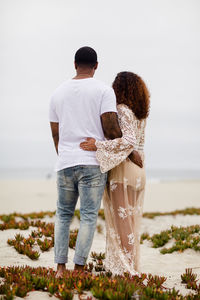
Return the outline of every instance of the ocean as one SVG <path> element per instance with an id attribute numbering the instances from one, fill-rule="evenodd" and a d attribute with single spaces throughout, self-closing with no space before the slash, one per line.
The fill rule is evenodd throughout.
<path id="1" fill-rule="evenodd" d="M 17 180 L 21 179 L 22 180 L 26 179 L 30 180 L 32 179 L 37 180 L 44 179 L 48 180 L 49 179 L 56 178 L 56 173 L 53 169 L 47 168 L 1 168 L 0 171 L 0 179 L 3 180 L 15 179 Z M 146 171 L 147 181 L 154 182 L 172 181 L 187 180 L 199 180 L 200 178 L 200 170 L 192 170 L 184 169 L 186 170 L 174 169 L 148 169 L 147 167 Z"/>

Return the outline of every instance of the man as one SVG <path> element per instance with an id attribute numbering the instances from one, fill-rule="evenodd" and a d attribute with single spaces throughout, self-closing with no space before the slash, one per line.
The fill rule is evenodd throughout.
<path id="1" fill-rule="evenodd" d="M 118 122 L 116 106 L 116 100 L 114 92 L 112 88 L 93 78 L 95 72 L 98 66 L 97 57 L 95 50 L 89 47 L 82 47 L 75 53 L 75 62 L 76 76 L 72 79 L 65 81 L 62 85 L 57 88 L 52 97 L 50 107 L 50 123 L 55 146 L 58 156 L 57 169 L 57 176 L 58 196 L 55 226 L 55 263 L 57 263 L 57 277 L 61 277 L 65 269 L 65 265 L 68 260 L 69 228 L 71 220 L 73 216 L 78 197 L 80 197 L 80 226 L 76 244 L 74 260 L 75 265 L 75 269 L 83 270 L 92 244 L 97 219 L 102 197 L 106 182 L 107 174 L 102 174 L 94 152 L 84 151 L 80 148 L 79 144 L 88 137 L 93 137 L 97 140 L 103 140 L 104 136 L 109 139 L 121 137 L 122 135 Z"/>

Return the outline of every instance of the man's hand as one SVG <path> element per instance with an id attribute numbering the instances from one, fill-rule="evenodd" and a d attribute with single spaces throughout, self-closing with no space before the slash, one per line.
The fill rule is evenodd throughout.
<path id="1" fill-rule="evenodd" d="M 96 151 L 97 149 L 96 145 L 95 144 L 96 140 L 93 138 L 87 138 L 84 142 L 80 143 L 80 148 L 86 151 Z"/>
<path id="2" fill-rule="evenodd" d="M 141 157 L 137 151 L 133 150 L 131 154 L 129 155 L 129 159 L 134 163 L 141 168 L 143 167 L 143 162 L 141 158 Z"/>

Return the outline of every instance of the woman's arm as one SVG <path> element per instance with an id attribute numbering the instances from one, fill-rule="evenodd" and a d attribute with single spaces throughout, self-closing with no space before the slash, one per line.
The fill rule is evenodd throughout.
<path id="1" fill-rule="evenodd" d="M 142 161 L 139 154 L 135 151 L 131 154 L 137 145 L 136 146 L 136 141 L 134 125 L 133 114 L 128 108 L 124 107 L 119 109 L 120 117 L 121 124 L 123 129 L 123 136 L 120 138 L 116 138 L 112 140 L 102 141 L 95 141 L 95 139 L 88 138 L 86 142 L 81 143 L 81 149 L 88 151 L 93 151 L 97 150 L 96 155 L 98 161 L 99 161 L 102 172 L 105 172 L 113 168 L 119 164 L 123 161 L 130 155 L 130 159 L 135 163 L 141 167 L 142 167 Z"/>

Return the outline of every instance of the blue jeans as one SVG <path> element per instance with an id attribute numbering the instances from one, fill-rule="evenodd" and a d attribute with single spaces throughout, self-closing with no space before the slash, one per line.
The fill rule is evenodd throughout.
<path id="1" fill-rule="evenodd" d="M 55 263 L 63 264 L 68 261 L 69 231 L 70 224 L 74 213 L 78 197 L 80 197 L 80 226 L 76 243 L 74 261 L 75 264 L 81 265 L 85 265 L 92 243 L 99 210 L 107 178 L 107 173 L 102 174 L 99 166 L 93 165 L 77 165 L 79 166 L 70 167 L 57 172 L 57 178 L 58 196 L 55 226 L 55 243 L 54 247 L 55 259 Z"/>

